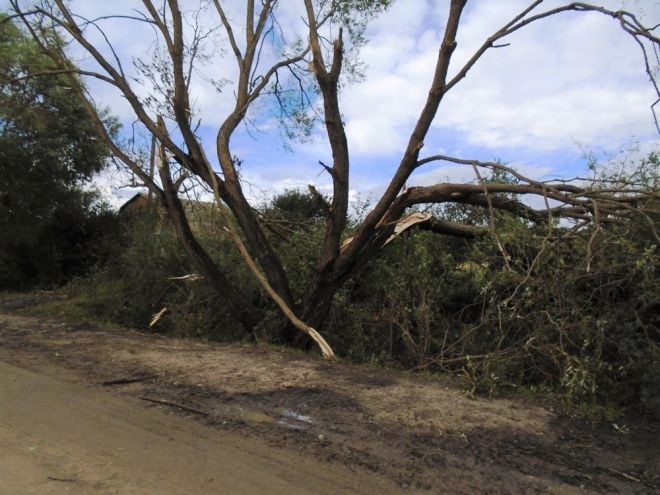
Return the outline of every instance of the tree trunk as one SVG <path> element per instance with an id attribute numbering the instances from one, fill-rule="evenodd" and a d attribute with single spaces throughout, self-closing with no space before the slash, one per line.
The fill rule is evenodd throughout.
<path id="1" fill-rule="evenodd" d="M 178 218 L 180 212 L 171 212 L 168 207 L 168 213 L 173 222 L 177 236 L 187 254 L 204 275 L 219 296 L 227 305 L 229 311 L 235 319 L 239 321 L 247 332 L 251 332 L 258 322 L 259 318 L 255 310 L 251 305 L 247 296 L 232 284 L 194 237 L 187 224 L 183 224 Z"/>
<path id="2" fill-rule="evenodd" d="M 302 320 L 315 328 L 320 329 L 322 328 L 332 305 L 333 300 L 336 293 L 342 286 L 347 277 L 340 280 L 328 280 L 319 275 L 317 275 L 310 286 L 299 311 Z"/>
<path id="3" fill-rule="evenodd" d="M 322 329 L 331 307 L 336 292 L 340 290 L 348 279 L 357 275 L 364 266 L 377 254 L 393 231 L 395 226 L 391 225 L 371 233 L 369 242 L 358 255 L 356 259 L 346 258 L 340 255 L 331 268 L 324 267 L 325 271 L 316 273 L 309 285 L 306 295 L 299 311 L 302 320 L 317 329 Z"/>
<path id="4" fill-rule="evenodd" d="M 318 276 L 314 280 L 314 287 L 309 290 L 302 304 L 298 305 L 295 309 L 296 314 L 299 315 L 300 319 L 308 325 L 320 331 L 324 325 L 331 307 L 336 292 L 341 288 L 342 284 L 326 283 Z M 278 332 L 278 342 L 285 344 L 291 344 L 308 350 L 314 342 L 306 335 L 298 330 L 291 322 L 287 322 Z"/>
<path id="5" fill-rule="evenodd" d="M 163 185 L 163 191 L 168 215 L 174 226 L 176 235 L 183 246 L 186 253 L 226 304 L 233 317 L 242 324 L 246 331 L 251 332 L 259 321 L 256 311 L 252 308 L 246 295 L 230 282 L 205 250 L 199 243 L 192 232 L 184 210 L 173 184 L 168 166 L 161 156 L 161 162 L 159 166 L 159 172 Z"/>

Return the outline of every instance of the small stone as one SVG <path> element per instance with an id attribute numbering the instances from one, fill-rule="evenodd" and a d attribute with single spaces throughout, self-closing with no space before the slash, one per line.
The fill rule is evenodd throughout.
<path id="1" fill-rule="evenodd" d="M 319 441 L 324 442 L 325 440 L 325 435 L 321 434 L 319 434 L 318 437 Z"/>

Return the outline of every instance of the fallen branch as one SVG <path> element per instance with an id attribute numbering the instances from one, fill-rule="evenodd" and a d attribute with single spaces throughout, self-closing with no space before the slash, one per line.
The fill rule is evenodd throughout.
<path id="1" fill-rule="evenodd" d="M 637 482 L 641 482 L 641 480 L 635 477 L 625 473 L 612 468 L 605 468 L 609 471 L 613 473 L 621 476 L 631 481 Z"/>
<path id="2" fill-rule="evenodd" d="M 139 377 L 123 378 L 105 381 L 100 384 L 103 386 L 108 386 L 124 384 L 128 384 L 140 382 L 155 378 L 159 376 L 155 374 L 151 374 L 153 375 L 148 375 Z"/>
<path id="3" fill-rule="evenodd" d="M 247 265 L 266 291 L 292 324 L 299 330 L 306 334 L 317 344 L 321 351 L 323 358 L 332 360 L 336 357 L 333 350 L 324 338 L 318 331 L 301 320 L 297 317 L 282 298 L 272 287 L 265 276 L 261 271 L 249 254 L 245 246 L 237 233 L 225 226 L 223 229 L 235 244 Z"/>
<path id="4" fill-rule="evenodd" d="M 222 199 L 219 190 L 218 180 L 210 164 L 208 164 L 208 171 L 211 178 L 212 186 L 215 198 L 219 207 L 218 210 L 225 223 L 223 230 L 235 245 L 239 253 L 250 270 L 263 288 L 284 314 L 287 318 L 297 329 L 306 334 L 316 343 L 319 348 L 324 359 L 333 360 L 336 358 L 334 351 L 321 334 L 315 329 L 298 318 L 290 307 L 272 286 L 266 276 L 249 253 L 240 236 L 231 226 L 231 222 L 227 215 L 221 207 Z"/>
<path id="5" fill-rule="evenodd" d="M 144 396 L 140 396 L 139 399 L 150 402 L 169 406 L 178 408 L 186 411 L 204 416 L 209 416 L 209 413 L 187 406 L 177 403 L 161 399 L 152 398 Z"/>
<path id="6" fill-rule="evenodd" d="M 79 480 L 72 478 L 61 478 L 52 476 L 48 476 L 46 477 L 50 480 L 62 482 L 76 482 Z"/>

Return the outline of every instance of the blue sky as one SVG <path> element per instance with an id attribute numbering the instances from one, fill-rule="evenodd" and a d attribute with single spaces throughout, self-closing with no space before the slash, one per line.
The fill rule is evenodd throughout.
<path id="1" fill-rule="evenodd" d="M 657 98 L 647 77 L 639 47 L 613 20 L 594 13 L 567 13 L 532 25 L 506 39 L 510 46 L 489 51 L 462 82 L 445 98 L 426 141 L 422 157 L 439 153 L 482 160 L 500 159 L 535 177 L 573 176 L 585 171 L 584 150 L 600 156 L 612 155 L 636 142 L 643 152 L 659 148 L 658 136 L 649 107 Z M 388 11 L 371 23 L 367 32 L 368 43 L 361 51 L 365 80 L 342 88 L 341 102 L 352 158 L 351 190 L 353 197 L 378 194 L 393 172 L 428 91 L 449 4 L 444 0 L 396 0 Z M 252 186 L 254 201 L 285 189 L 313 184 L 328 193 L 329 180 L 317 161 L 331 162 L 330 152 L 320 126 L 309 141 L 284 145 L 275 122 L 264 111 L 253 114 L 256 127 L 241 130 L 232 141 L 234 152 L 243 159 L 242 176 Z M 232 57 L 224 55 L 200 69 L 193 82 L 193 98 L 203 124 L 200 130 L 210 157 L 214 156 L 215 130 L 232 103 L 232 85 L 236 80 Z M 464 14 L 450 72 L 455 72 L 483 40 L 532 2 L 515 0 L 471 0 Z M 148 56 L 153 45 L 150 32 L 125 21 L 108 21 L 103 26 L 123 60 Z M 418 171 L 408 185 L 472 179 L 472 170 L 466 167 L 430 165 Z M 649 25 L 660 23 L 660 3 L 655 0 L 601 0 L 597 3 L 613 9 L 628 8 Z M 140 1 L 71 1 L 72 8 L 87 16 L 123 12 L 139 7 Z M 109 105 L 129 129 L 133 117 L 122 97 L 98 81 L 89 83 L 97 102 Z M 290 38 L 302 32 L 300 0 L 281 0 L 280 22 Z M 115 204 L 134 190 L 119 187 L 126 179 L 122 174 L 108 174 L 98 182 L 106 194 L 116 196 Z M 240 26 L 242 1 L 225 1 L 231 18 Z M 228 80 L 220 95 L 207 83 L 211 78 Z M 71 52 L 82 66 L 94 65 L 75 47 Z M 207 51 L 216 56 L 223 40 L 219 34 Z M 566 2 L 547 0 L 538 10 L 545 10 Z M 210 25 L 216 21 L 211 10 L 202 20 Z M 135 87 L 142 94 L 149 93 L 149 86 Z M 184 2 L 191 9 L 200 3 L 192 0 Z"/>
<path id="2" fill-rule="evenodd" d="M 484 160 L 501 159 L 536 177 L 572 176 L 585 171 L 584 150 L 606 157 L 638 141 L 643 150 L 658 146 L 658 137 L 649 106 L 656 97 L 645 73 L 640 48 L 611 19 L 595 14 L 569 14 L 543 21 L 509 38 L 511 46 L 489 52 L 469 75 L 443 102 L 421 155 L 444 154 Z M 352 190 L 364 195 L 381 190 L 393 171 L 427 93 L 442 32 L 448 1 L 400 0 L 368 28 L 369 43 L 360 55 L 367 68 L 365 82 L 347 87 L 341 96 L 352 156 Z M 266 148 L 245 137 L 237 141 L 246 151 L 246 170 L 255 182 L 277 188 L 326 183 L 316 160 L 329 161 L 329 151 L 320 131 L 313 142 L 294 146 L 294 154 L 282 154 L 277 134 L 271 135 Z M 529 2 L 484 0 L 472 3 L 465 13 L 452 69 L 457 70 L 485 37 L 500 27 Z M 431 184 L 439 181 L 473 179 L 471 170 L 461 166 L 429 165 L 412 177 L 410 184 Z M 640 16 L 655 25 L 660 19 L 660 9 L 655 2 L 627 2 L 622 5 L 640 12 Z M 621 1 L 608 3 L 614 9 L 622 7 Z M 548 9 L 560 2 L 548 2 Z"/>

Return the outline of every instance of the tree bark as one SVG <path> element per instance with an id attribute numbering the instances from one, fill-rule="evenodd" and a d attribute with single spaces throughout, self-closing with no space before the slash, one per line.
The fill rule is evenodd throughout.
<path id="1" fill-rule="evenodd" d="M 111 45 L 112 58 L 87 38 L 88 25 L 100 26 L 71 13 L 65 0 L 47 2 L 34 6 L 30 12 L 22 12 L 18 0 L 10 0 L 13 9 L 43 48 L 49 45 L 39 27 L 44 19 L 67 32 L 99 65 L 98 72 L 78 69 L 67 63 L 61 48 L 47 50 L 58 68 L 53 73 L 71 72 L 72 81 L 78 76 L 92 77 L 116 87 L 124 96 L 138 118 L 184 168 L 210 185 L 230 208 L 245 239 L 246 258 L 256 262 L 254 272 L 265 279 L 264 285 L 284 311 L 290 309 L 303 332 L 306 324 L 320 328 L 326 318 L 335 294 L 347 279 L 355 275 L 384 245 L 407 207 L 426 202 L 464 204 L 506 211 L 532 221 L 551 221 L 553 217 L 566 217 L 584 221 L 607 222 L 638 214 L 650 222 L 656 239 L 660 239 L 651 221 L 635 201 L 647 199 L 643 192 L 631 197 L 612 191 L 588 191 L 563 183 L 541 183 L 513 174 L 525 184 L 441 184 L 404 190 L 405 183 L 416 169 L 429 161 L 441 160 L 493 169 L 504 167 L 438 155 L 419 159 L 426 137 L 444 96 L 462 80 L 486 51 L 499 46 L 496 42 L 534 22 L 565 12 L 596 12 L 615 18 L 642 48 L 647 72 L 659 97 L 660 93 L 643 41 L 660 47 L 660 39 L 628 12 L 610 10 L 581 2 L 571 2 L 530 16 L 544 1 L 535 0 L 500 29 L 487 38 L 471 57 L 449 78 L 449 68 L 457 43 L 458 28 L 467 0 L 450 0 L 443 39 L 438 51 L 432 84 L 396 170 L 384 193 L 356 231 L 352 241 L 345 248 L 340 245 L 347 219 L 350 156 L 338 98 L 339 81 L 344 55 L 341 28 L 331 48 L 320 27 L 333 21 L 333 8 L 342 3 L 304 0 L 310 45 L 263 71 L 259 70 L 261 49 L 275 24 L 273 13 L 277 0 L 246 1 L 245 43 L 239 43 L 219 0 L 213 1 L 236 59 L 239 78 L 235 94 L 235 106 L 217 131 L 216 150 L 223 174 L 216 174 L 193 127 L 190 93 L 190 75 L 194 58 L 188 51 L 190 40 L 186 39 L 185 13 L 177 0 L 163 0 L 157 8 L 152 0 L 142 0 L 149 15 L 143 15 L 165 44 L 172 63 L 172 85 L 164 84 L 177 126 L 176 135 L 184 139 L 185 146 L 177 144 L 132 88 Z M 324 121 L 333 159 L 332 166 L 324 166 L 332 178 L 334 192 L 330 201 L 323 199 L 314 188 L 310 189 L 323 203 L 327 219 L 325 237 L 319 250 L 316 271 L 309 283 L 303 302 L 296 307 L 286 272 L 243 192 L 239 174 L 230 149 L 232 134 L 245 119 L 249 108 L 267 87 L 280 69 L 292 69 L 301 61 L 311 68 L 322 96 Z M 163 190 L 110 136 L 91 101 L 81 87 L 76 90 L 95 120 L 100 136 L 166 206 L 184 249 L 226 301 L 231 312 L 249 329 L 258 319 L 245 305 L 245 296 L 231 284 L 195 238 L 190 229 L 167 166 L 162 167 Z M 437 221 L 432 227 L 434 231 L 468 238 L 484 234 L 483 229 Z M 546 210 L 534 209 L 513 197 L 531 194 L 541 196 L 546 200 Z M 560 205 L 551 207 L 547 200 L 556 200 Z M 36 16 L 33 26 L 27 19 Z"/>
<path id="2" fill-rule="evenodd" d="M 188 256 L 206 277 L 208 281 L 227 305 L 229 312 L 242 324 L 246 331 L 251 332 L 259 320 L 257 313 L 251 306 L 246 295 L 231 283 L 205 250 L 199 243 L 192 232 L 182 204 L 174 187 L 168 165 L 162 155 L 158 166 L 163 188 L 164 198 L 168 215 L 175 229 L 176 235 Z"/>

